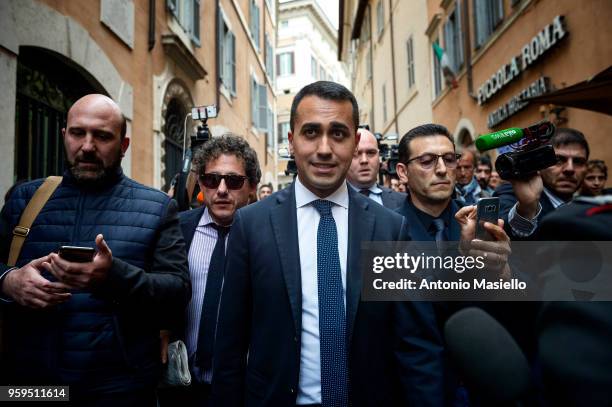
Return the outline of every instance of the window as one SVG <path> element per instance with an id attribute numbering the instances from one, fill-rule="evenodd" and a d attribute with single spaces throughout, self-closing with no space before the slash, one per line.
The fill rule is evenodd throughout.
<path id="1" fill-rule="evenodd" d="M 267 119 L 266 125 L 267 123 L 266 132 L 266 146 L 269 152 L 274 152 L 274 114 L 271 106 L 268 103 L 266 111 Z"/>
<path id="2" fill-rule="evenodd" d="M 311 56 L 311 75 L 314 80 L 318 79 L 317 78 L 317 68 L 318 68 L 316 59 L 315 58 Z"/>
<path id="3" fill-rule="evenodd" d="M 368 52 L 366 56 L 366 70 L 367 80 L 370 80 L 372 77 L 372 60 L 371 49 L 368 49 Z"/>
<path id="4" fill-rule="evenodd" d="M 259 130 L 264 132 L 268 130 L 268 112 L 267 89 L 266 84 L 260 85 L 254 77 L 251 77 L 251 109 L 252 125 Z"/>
<path id="5" fill-rule="evenodd" d="M 236 94 L 236 82 L 235 51 L 236 43 L 234 34 L 229 29 L 220 12 L 219 14 L 219 56 L 219 76 L 223 85 L 234 95 Z"/>
<path id="6" fill-rule="evenodd" d="M 414 86 L 415 82 L 415 70 L 414 57 L 413 42 L 413 38 L 414 37 L 410 36 L 407 42 L 407 56 L 408 78 L 408 86 L 410 87 Z"/>
<path id="7" fill-rule="evenodd" d="M 280 23 L 280 27 L 281 29 L 285 29 L 288 28 L 288 20 L 282 20 Z"/>
<path id="8" fill-rule="evenodd" d="M 251 0 L 250 5 L 250 23 L 249 27 L 251 36 L 255 44 L 258 51 L 260 47 L 260 40 L 259 42 L 260 32 L 260 10 L 257 4 L 256 5 L 256 0 Z"/>
<path id="9" fill-rule="evenodd" d="M 319 73 L 319 80 L 326 80 L 326 72 L 323 66 L 320 66 Z"/>
<path id="10" fill-rule="evenodd" d="M 265 59 L 266 71 L 268 75 L 270 78 L 274 78 L 273 67 L 274 64 L 273 61 L 274 52 L 268 35 L 266 32 L 265 37 Z"/>
<path id="11" fill-rule="evenodd" d="M 283 123 L 278 123 L 278 144 L 280 145 L 284 144 L 288 144 L 288 133 L 290 129 L 290 123 L 288 122 L 281 122 Z"/>
<path id="12" fill-rule="evenodd" d="M 387 121 L 387 109 L 386 90 L 386 84 L 383 84 L 382 88 L 382 92 L 383 112 L 383 122 L 386 123 Z"/>
<path id="13" fill-rule="evenodd" d="M 181 26 L 189 36 L 192 42 L 198 47 L 201 45 L 200 40 L 200 29 L 199 25 L 200 17 L 200 0 L 167 0 L 166 3 L 168 9 L 177 20 Z"/>
<path id="14" fill-rule="evenodd" d="M 442 75 L 440 62 L 434 52 L 432 50 L 433 65 L 433 69 L 434 91 L 434 99 L 441 93 L 442 87 Z M 438 43 L 440 42 L 437 39 L 433 42 Z"/>
<path id="15" fill-rule="evenodd" d="M 285 76 L 290 75 L 295 73 L 294 68 L 294 52 L 285 52 L 277 55 L 277 71 L 279 76 Z"/>
<path id="16" fill-rule="evenodd" d="M 503 0 L 474 0 L 474 24 L 476 33 L 475 38 L 477 48 L 483 45 L 503 19 Z"/>
<path id="17" fill-rule="evenodd" d="M 376 11 L 377 15 L 376 14 L 377 22 L 377 34 L 380 36 L 382 34 L 384 27 L 384 17 L 383 0 L 379 0 Z"/>
<path id="18" fill-rule="evenodd" d="M 454 72 L 457 73 L 463 65 L 464 62 L 463 57 L 463 38 L 461 26 L 461 18 L 460 1 L 457 1 L 456 8 L 448 17 L 448 19 L 444 27 L 444 32 L 445 50 L 448 57 L 450 65 Z"/>
<path id="19" fill-rule="evenodd" d="M 360 40 L 363 44 L 364 43 L 370 40 L 370 17 L 369 8 L 367 8 L 363 19 L 360 36 Z"/>

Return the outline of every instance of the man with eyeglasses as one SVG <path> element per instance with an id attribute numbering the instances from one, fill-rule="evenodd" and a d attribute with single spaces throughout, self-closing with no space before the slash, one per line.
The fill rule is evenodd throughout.
<path id="1" fill-rule="evenodd" d="M 494 195 L 500 197 L 500 214 L 507 223 L 506 231 L 515 239 L 529 239 L 533 237 L 542 218 L 560 206 L 570 201 L 582 183 L 586 172 L 589 153 L 589 146 L 583 134 L 578 130 L 567 128 L 557 128 L 556 132 L 551 141 L 557 156 L 557 163 L 524 180 L 511 180 L 511 184 L 504 184 L 499 187 Z"/>
<path id="2" fill-rule="evenodd" d="M 255 192 L 261 177 L 261 172 L 256 153 L 243 138 L 236 135 L 227 134 L 220 137 L 212 138 L 197 150 L 193 160 L 193 165 L 198 175 L 198 183 L 204 195 L 204 204 L 201 208 L 180 213 L 180 221 L 188 252 L 189 271 L 193 289 L 191 300 L 187 308 L 184 321 L 185 325 L 177 330 L 177 336 L 185 339 L 192 378 L 192 386 L 165 394 L 170 405 L 203 406 L 208 405 L 212 375 L 212 359 L 218 307 L 224 275 L 225 253 L 227 238 L 237 210 L 248 203 L 249 195 Z"/>
<path id="3" fill-rule="evenodd" d="M 380 166 L 380 156 L 376 137 L 368 129 L 362 128 L 359 131 L 361 136 L 356 153 L 353 157 L 351 165 L 347 174 L 347 179 L 350 186 L 356 191 L 368 197 L 372 200 L 390 209 L 394 209 L 400 206 L 405 199 L 405 195 L 383 186 L 379 186 L 377 182 Z"/>
<path id="4" fill-rule="evenodd" d="M 399 161 L 397 169 L 400 180 L 406 183 L 410 192 L 404 203 L 397 211 L 408 220 L 411 239 L 418 241 L 446 241 L 473 240 L 474 228 L 462 228 L 455 216 L 465 204 L 453 197 L 459 162 L 461 155 L 456 153 L 452 137 L 446 127 L 435 124 L 425 124 L 412 129 L 403 136 L 399 145 Z M 487 269 L 499 272 L 501 277 L 508 277 L 507 259 L 508 251 L 507 245 L 499 242 L 507 242 L 509 239 L 502 226 L 485 223 L 484 227 L 497 242 L 472 242 L 472 249 L 495 253 L 490 256 L 491 262 L 487 264 Z M 462 222 L 466 224 L 469 209 L 465 208 L 459 215 Z"/>

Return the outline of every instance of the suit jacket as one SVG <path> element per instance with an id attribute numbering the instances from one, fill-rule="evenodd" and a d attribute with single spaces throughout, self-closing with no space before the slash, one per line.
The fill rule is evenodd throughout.
<path id="1" fill-rule="evenodd" d="M 402 193 L 397 192 L 389 188 L 380 185 L 381 190 L 383 191 L 381 195 L 382 203 L 383 201 L 383 206 L 390 209 L 394 209 L 398 208 L 402 205 L 405 200 L 407 195 Z"/>
<path id="2" fill-rule="evenodd" d="M 179 221 L 186 248 L 187 258 L 190 248 L 197 226 L 205 210 L 205 206 L 196 209 L 188 210 L 179 213 Z M 185 313 L 182 315 L 176 317 L 170 326 L 171 334 L 171 340 L 173 341 L 179 339 L 185 341 L 185 331 L 187 322 Z"/>
<path id="3" fill-rule="evenodd" d="M 421 222 L 410 203 L 410 197 L 407 196 L 401 206 L 396 209 L 396 212 L 404 216 L 408 223 L 411 240 L 420 241 L 435 241 L 434 237 L 430 235 Z M 448 231 L 449 241 L 459 241 L 460 237 L 460 224 L 453 218 L 462 205 L 460 201 L 455 200 L 450 201 L 451 220 Z"/>
<path id="4" fill-rule="evenodd" d="M 264 200 L 239 210 L 229 239 L 224 288 L 222 295 L 214 358 L 213 403 L 220 406 L 295 406 L 299 380 L 301 343 L 302 297 L 295 190 L 293 185 Z M 346 307 L 349 367 L 350 397 L 353 406 L 442 405 L 443 385 L 442 346 L 432 307 L 429 303 L 360 302 L 362 279 L 359 263 L 360 243 L 364 241 L 407 239 L 406 227 L 402 217 L 349 189 Z"/>
<path id="5" fill-rule="evenodd" d="M 500 208 L 499 217 L 503 219 L 505 223 L 504 230 L 505 228 L 507 234 L 514 240 L 526 240 L 516 235 L 515 235 L 508 221 L 508 216 L 511 209 L 518 201 L 514 193 L 512 185 L 509 183 L 503 183 L 498 186 L 493 195 L 500 198 Z M 546 194 L 542 192 L 539 202 L 542 207 L 542 210 L 537 218 L 538 226 L 544 217 L 555 210 L 555 208 Z M 531 240 L 537 232 L 537 229 L 532 236 L 526 239 Z"/>

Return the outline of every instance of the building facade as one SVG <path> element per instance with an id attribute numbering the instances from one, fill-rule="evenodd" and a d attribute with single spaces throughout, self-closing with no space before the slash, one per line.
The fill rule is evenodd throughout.
<path id="1" fill-rule="evenodd" d="M 277 140 L 278 148 L 285 153 L 278 167 L 278 188 L 286 185 L 292 181 L 292 176 L 285 174 L 288 160 L 286 156 L 288 141 L 290 110 L 293 98 L 300 89 L 310 83 L 320 80 L 327 80 L 337 82 L 349 87 L 345 66 L 337 59 L 337 32 L 332 23 L 315 0 L 293 0 L 279 3 L 279 8 L 276 57 L 277 132 L 278 136 Z"/>
<path id="2" fill-rule="evenodd" d="M 339 57 L 348 64 L 351 80 L 351 87 L 357 98 L 360 108 L 361 124 L 369 124 L 371 130 L 388 137 L 392 143 L 412 128 L 432 121 L 431 96 L 431 78 L 429 66 L 429 43 L 426 34 L 428 9 L 426 1 L 378 0 L 340 0 L 341 22 L 339 40 Z"/>
<path id="3" fill-rule="evenodd" d="M 274 126 L 275 95 L 273 91 L 276 1 L 271 0 L 92 0 L 59 2 L 50 0 L 8 0 L 0 2 L 0 82 L 5 93 L 1 101 L 0 116 L 4 124 L 1 131 L 0 191 L 6 191 L 15 181 L 62 173 L 64 161 L 61 133 L 68 107 L 82 95 L 93 92 L 106 94 L 116 100 L 128 121 L 128 134 L 133 140 L 123 163 L 125 173 L 142 183 L 166 190 L 172 178 L 181 168 L 185 129 L 188 138 L 199 123 L 187 117 L 193 107 L 217 104 L 219 117 L 207 121 L 213 136 L 233 132 L 245 137 L 258 153 L 266 183 L 275 181 Z"/>
<path id="4" fill-rule="evenodd" d="M 533 102 L 526 99 L 582 82 L 612 65 L 612 45 L 608 39 L 612 36 L 612 28 L 609 23 L 612 16 L 612 2 L 605 0 L 591 0 L 578 3 L 570 0 L 428 0 L 429 22 L 427 32 L 430 44 L 430 73 L 434 82 L 432 97 L 433 120 L 448 127 L 460 144 L 470 144 L 480 135 L 510 127 L 525 127 L 542 120 L 551 120 L 556 126 L 576 128 L 584 133 L 591 147 L 591 158 L 603 159 L 612 165 L 612 148 L 607 147 L 607 138 L 612 130 L 612 117 L 591 111 Z M 456 77 L 456 88 L 447 84 L 436 61 L 432 47 L 435 42 L 444 48 Z"/>

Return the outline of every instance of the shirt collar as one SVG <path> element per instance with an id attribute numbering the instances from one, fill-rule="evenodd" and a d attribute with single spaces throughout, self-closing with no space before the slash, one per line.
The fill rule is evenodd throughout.
<path id="1" fill-rule="evenodd" d="M 368 188 L 367 188 L 370 192 L 371 193 L 378 195 L 382 194 L 383 191 L 376 183 L 374 184 Z M 357 192 L 362 191 L 360 190 L 364 188 L 359 188 L 353 185 L 352 183 L 348 182 L 347 183 L 353 190 Z"/>
<path id="2" fill-rule="evenodd" d="M 211 216 L 209 212 L 208 207 L 205 207 L 204 212 L 202 215 L 198 224 L 198 227 L 202 227 L 211 225 L 212 224 L 216 224 L 216 223 Z M 232 224 L 228 225 L 229 226 L 233 225 L 233 221 Z"/>
<path id="3" fill-rule="evenodd" d="M 295 189 L 296 207 L 298 208 L 306 206 L 312 202 L 321 198 L 316 195 L 304 186 L 300 181 L 298 176 L 295 181 Z M 335 204 L 347 209 L 349 200 L 347 183 L 343 182 L 337 190 L 324 199 L 332 202 Z"/>
<path id="4" fill-rule="evenodd" d="M 562 205 L 566 203 L 567 202 L 563 200 L 557 196 L 551 191 L 547 188 L 545 187 L 543 188 L 544 192 L 551 202 L 554 208 L 557 208 Z"/>
<path id="5" fill-rule="evenodd" d="M 418 218 L 426 230 L 431 231 L 433 220 L 437 218 L 433 216 L 423 211 L 416 207 L 410 199 L 408 201 L 410 206 L 413 208 Z M 452 199 L 447 206 L 440 215 L 441 216 L 436 217 L 443 220 L 445 224 L 445 227 L 449 227 L 451 220 L 451 209 Z"/>

